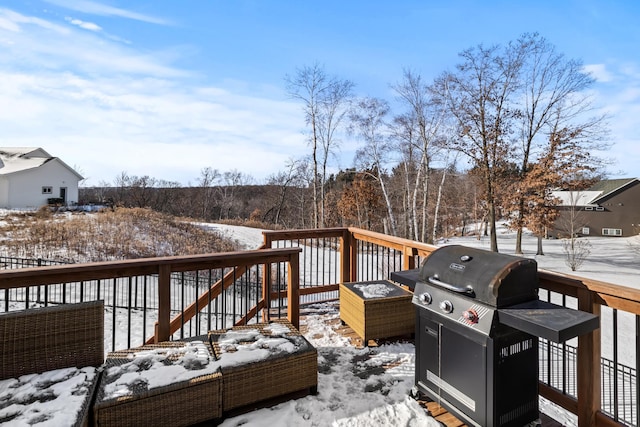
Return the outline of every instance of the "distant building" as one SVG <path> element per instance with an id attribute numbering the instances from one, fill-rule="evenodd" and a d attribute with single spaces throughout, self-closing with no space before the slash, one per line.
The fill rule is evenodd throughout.
<path id="1" fill-rule="evenodd" d="M 83 177 L 57 157 L 53 157 L 42 148 L 32 147 L 0 147 L 0 208 L 15 209 L 35 209 L 50 203 L 58 203 L 64 205 L 76 204 L 78 198 L 78 186 Z"/>
<path id="2" fill-rule="evenodd" d="M 640 181 L 636 178 L 625 178 L 627 179 L 604 180 L 597 183 L 586 191 L 554 191 L 553 195 L 562 200 L 558 206 L 560 214 L 553 227 L 552 235 L 556 237 L 565 237 L 568 229 L 567 225 L 573 216 L 574 225 L 578 226 L 576 234 L 583 236 L 632 236 L 640 233 Z"/>

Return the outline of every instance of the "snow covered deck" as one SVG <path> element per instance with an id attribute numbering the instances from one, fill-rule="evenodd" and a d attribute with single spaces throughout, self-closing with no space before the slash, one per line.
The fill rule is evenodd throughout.
<path id="1" fill-rule="evenodd" d="M 340 320 L 338 301 L 301 306 L 300 332 L 316 347 L 318 354 L 319 383 L 317 396 L 307 396 L 303 402 L 297 402 L 296 407 L 308 407 L 319 419 L 317 425 L 330 425 L 332 416 L 337 425 L 353 425 L 357 426 L 378 425 L 386 426 L 405 425 L 416 425 L 458 427 L 466 425 L 435 402 L 417 401 L 409 397 L 409 392 L 414 383 L 415 355 L 414 342 L 411 335 L 374 341 L 370 340 L 365 344 L 360 336 L 351 328 Z M 325 400 L 330 400 L 332 396 L 342 396 L 347 389 L 348 402 L 337 402 L 324 408 Z M 554 427 L 563 425 L 541 413 L 542 427 Z M 250 420 L 260 420 L 261 413 L 251 414 Z"/>

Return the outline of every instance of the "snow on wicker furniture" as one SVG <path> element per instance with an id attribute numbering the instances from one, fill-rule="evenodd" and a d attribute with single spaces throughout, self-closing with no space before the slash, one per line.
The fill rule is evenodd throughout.
<path id="1" fill-rule="evenodd" d="M 216 356 L 221 364 L 223 391 L 223 412 L 231 411 L 240 408 L 247 408 L 254 404 L 263 404 L 268 400 L 279 398 L 298 392 L 304 392 L 313 394 L 317 393 L 317 351 L 296 329 L 291 323 L 282 318 L 269 323 L 261 323 L 208 332 Z"/>
<path id="2" fill-rule="evenodd" d="M 104 362 L 104 306 L 102 300 L 82 303 L 67 304 L 0 313 L 0 422 L 29 423 L 46 421 L 51 425 L 88 425 L 89 409 L 99 377 L 98 367 Z"/>
<path id="3" fill-rule="evenodd" d="M 210 344 L 195 340 L 189 342 L 177 341 L 146 345 L 136 348 L 109 353 L 105 362 L 103 374 L 94 406 L 94 420 L 96 426 L 132 426 L 149 425 L 186 426 L 218 418 L 222 416 L 221 399 L 221 376 L 218 363 L 214 360 Z"/>
<path id="4" fill-rule="evenodd" d="M 408 291 L 386 280 L 344 283 L 339 286 L 340 311 L 340 319 L 354 330 L 363 340 L 365 345 L 371 339 L 380 339 L 412 334 L 415 327 L 415 310 L 411 304 L 412 294 Z"/>

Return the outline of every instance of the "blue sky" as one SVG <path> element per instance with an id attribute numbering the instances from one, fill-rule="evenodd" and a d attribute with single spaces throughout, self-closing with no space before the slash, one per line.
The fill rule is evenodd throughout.
<path id="1" fill-rule="evenodd" d="M 402 0 L 392 1 L 228 0 L 174 1 L 10 0 L 0 3 L 0 146 L 39 146 L 78 169 L 87 179 L 86 186 L 112 182 L 122 172 L 188 184 L 196 182 L 203 168 L 210 167 L 224 171 L 236 169 L 262 182 L 271 174 L 284 169 L 286 161 L 310 153 L 303 136 L 304 122 L 300 105 L 287 97 L 283 77 L 317 61 L 331 74 L 354 81 L 356 94 L 393 99 L 390 85 L 399 81 L 405 67 L 421 74 L 427 82 L 457 64 L 459 51 L 481 44 L 504 44 L 527 32 L 538 32 L 569 58 L 580 59 L 597 80 L 592 92 L 595 107 L 610 115 L 611 140 L 614 144 L 608 155 L 618 162 L 610 168 L 611 177 L 640 176 L 640 140 L 638 133 L 640 109 L 640 2 L 621 0 L 498 1 L 494 0 Z M 338 156 L 332 160 L 332 168 L 351 167 L 357 142 L 345 138 Z"/>

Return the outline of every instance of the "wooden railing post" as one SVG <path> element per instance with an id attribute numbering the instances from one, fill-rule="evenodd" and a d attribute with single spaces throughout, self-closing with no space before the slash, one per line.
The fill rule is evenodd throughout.
<path id="1" fill-rule="evenodd" d="M 340 282 L 342 283 L 351 282 L 351 245 L 352 243 L 351 234 L 348 229 L 345 229 L 340 239 Z"/>
<path id="2" fill-rule="evenodd" d="M 264 307 L 262 311 L 261 322 L 270 322 L 271 296 L 272 283 L 271 272 L 271 264 L 265 263 L 263 266 L 262 289 L 262 296 L 264 303 Z M 272 240 L 271 236 L 263 232 L 263 247 L 269 249 L 271 248 L 272 244 Z"/>
<path id="3" fill-rule="evenodd" d="M 349 282 L 354 282 L 358 280 L 358 274 L 357 276 L 358 268 L 358 249 L 357 240 L 353 236 L 351 232 L 349 232 L 349 268 L 350 268 Z"/>
<path id="4" fill-rule="evenodd" d="M 578 425 L 587 427 L 596 426 L 596 414 L 601 408 L 601 371 L 600 367 L 601 355 L 601 335 L 600 328 L 588 334 L 583 335 L 578 338 L 577 361 L 577 387 Z M 601 306 L 595 302 L 595 294 L 591 291 L 585 288 L 579 288 L 577 293 L 578 295 L 578 309 L 587 312 L 600 316 Z"/>
<path id="5" fill-rule="evenodd" d="M 287 293 L 288 319 L 295 328 L 299 330 L 300 303 L 299 280 L 300 279 L 299 272 L 299 253 L 295 253 L 289 257 L 288 266 L 288 280 Z"/>
<path id="6" fill-rule="evenodd" d="M 171 289 L 170 285 L 171 281 L 171 269 L 169 264 L 163 264 L 158 267 L 158 321 L 156 325 L 155 338 L 156 343 L 169 340 L 170 336 L 171 295 Z"/>
<path id="7" fill-rule="evenodd" d="M 408 270 L 416 268 L 415 265 L 415 255 L 417 255 L 417 249 L 407 246 L 403 246 L 403 255 L 402 270 Z"/>

